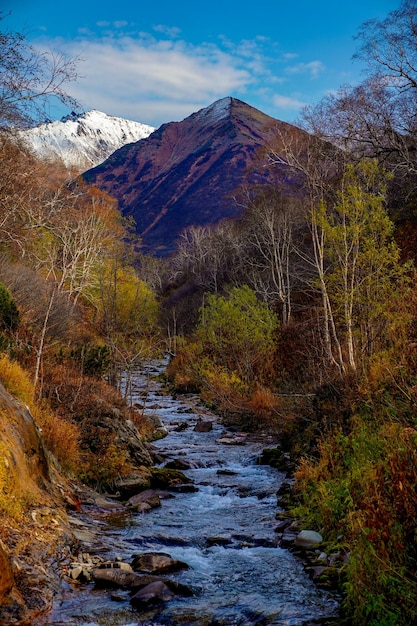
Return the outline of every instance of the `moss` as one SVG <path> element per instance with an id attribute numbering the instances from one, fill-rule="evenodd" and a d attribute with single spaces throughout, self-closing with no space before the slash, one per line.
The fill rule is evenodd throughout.
<path id="1" fill-rule="evenodd" d="M 166 468 L 151 468 L 151 486 L 154 488 L 168 488 L 172 485 L 185 484 L 191 484 L 192 480 L 189 478 L 182 472 L 178 470 Z"/>

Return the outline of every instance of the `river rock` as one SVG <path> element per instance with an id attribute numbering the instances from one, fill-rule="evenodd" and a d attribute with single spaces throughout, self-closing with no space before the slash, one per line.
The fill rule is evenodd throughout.
<path id="1" fill-rule="evenodd" d="M 213 426 L 212 421 L 205 420 L 201 420 L 196 423 L 196 424 L 193 430 L 196 432 L 210 432 L 213 428 Z"/>
<path id="2" fill-rule="evenodd" d="M 173 491 L 177 493 L 194 493 L 199 491 L 199 488 L 192 484 L 174 484 L 169 488 Z"/>
<path id="3" fill-rule="evenodd" d="M 182 422 L 182 423 L 176 425 L 173 429 L 174 432 L 181 432 L 187 429 L 190 425 L 186 422 Z"/>
<path id="4" fill-rule="evenodd" d="M 310 530 L 301 530 L 297 535 L 294 541 L 294 545 L 297 547 L 307 549 L 311 549 L 322 543 L 323 537 L 317 532 Z"/>
<path id="5" fill-rule="evenodd" d="M 206 542 L 207 547 L 214 546 L 224 546 L 229 545 L 232 543 L 232 539 L 230 537 L 220 536 L 210 536 L 212 537 L 207 537 Z"/>
<path id="6" fill-rule="evenodd" d="M 161 506 L 161 501 L 159 495 L 154 489 L 148 489 L 134 496 L 133 496 L 128 500 L 127 504 L 129 508 L 132 508 L 140 512 L 144 512 Z"/>
<path id="7" fill-rule="evenodd" d="M 231 435 L 229 436 L 224 436 L 216 440 L 216 443 L 226 445 L 245 445 L 246 443 L 247 436 L 245 435 Z"/>
<path id="8" fill-rule="evenodd" d="M 150 604 L 167 602 L 175 597 L 175 594 L 161 581 L 155 581 L 138 591 L 130 600 L 131 605 L 135 607 L 142 607 Z"/>
<path id="9" fill-rule="evenodd" d="M 283 533 L 291 524 L 293 520 L 291 518 L 287 518 L 279 521 L 273 530 L 277 533 Z"/>
<path id="10" fill-rule="evenodd" d="M 164 574 L 179 571 L 184 569 L 188 569 L 189 566 L 185 563 L 172 558 L 169 554 L 151 552 L 150 553 L 146 553 L 134 555 L 132 563 L 132 566 L 135 571 L 157 574 Z"/>
<path id="11" fill-rule="evenodd" d="M 126 500 L 138 493 L 150 487 L 151 474 L 149 470 L 143 468 L 143 471 L 132 474 L 126 477 L 121 478 L 114 480 L 114 491 L 118 493 L 121 499 Z"/>
<path id="12" fill-rule="evenodd" d="M 166 468 L 152 468 L 151 472 L 152 474 L 151 479 L 151 483 L 152 487 L 162 489 L 170 489 L 174 485 L 187 484 L 191 484 L 192 480 L 179 470 Z"/>
<path id="13" fill-rule="evenodd" d="M 134 588 L 140 578 L 140 576 L 132 571 L 127 571 L 123 569 L 111 569 L 95 568 L 92 572 L 92 578 L 97 586 L 108 587 L 112 587 L 128 589 Z"/>
<path id="14" fill-rule="evenodd" d="M 283 472 L 287 472 L 292 468 L 290 456 L 282 451 L 280 448 L 265 448 L 262 452 L 258 462 L 262 465 L 269 465 Z"/>
<path id="15" fill-rule="evenodd" d="M 142 575 L 136 574 L 136 577 L 133 581 L 133 583 L 130 587 L 131 591 L 134 593 L 152 583 L 157 581 L 161 581 L 176 595 L 180 595 L 186 597 L 190 597 L 195 595 L 193 589 L 186 585 L 180 583 L 174 580 L 167 578 L 163 576 L 159 576 L 147 574 L 148 575 Z"/>
<path id="16" fill-rule="evenodd" d="M 151 430 L 150 434 L 145 434 L 143 438 L 147 441 L 152 440 L 156 440 L 161 439 L 167 436 L 168 431 L 161 419 L 158 415 L 153 413 L 151 414 L 146 413 L 143 417 L 144 420 L 150 424 Z"/>
<path id="17" fill-rule="evenodd" d="M 189 462 L 184 459 L 180 458 L 176 458 L 166 463 L 164 467 L 170 469 L 176 469 L 181 471 L 190 469 L 191 468 L 191 464 Z"/>

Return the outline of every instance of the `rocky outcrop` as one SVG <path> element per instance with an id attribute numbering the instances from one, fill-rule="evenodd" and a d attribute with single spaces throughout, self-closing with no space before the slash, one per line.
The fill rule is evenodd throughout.
<path id="1" fill-rule="evenodd" d="M 14 577 L 11 564 L 8 556 L 2 546 L 0 546 L 0 605 L 9 592 L 11 591 L 15 583 Z"/>
<path id="2" fill-rule="evenodd" d="M 49 609 L 53 598 L 53 590 L 60 578 L 56 566 L 56 558 L 72 540 L 65 511 L 65 495 L 71 493 L 71 488 L 49 460 L 42 443 L 40 432 L 28 408 L 12 397 L 0 383 L 0 507 L 2 511 L 2 519 L 0 549 L 0 621 L 1 625 L 35 623 L 38 616 Z"/>

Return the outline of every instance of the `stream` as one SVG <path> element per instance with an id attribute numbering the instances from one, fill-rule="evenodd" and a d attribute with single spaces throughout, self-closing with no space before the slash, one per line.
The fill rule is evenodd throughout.
<path id="1" fill-rule="evenodd" d="M 95 587 L 93 583 L 78 585 L 65 583 L 57 595 L 53 610 L 44 624 L 90 626 L 177 626 L 181 625 L 212 626 L 249 626 L 256 625 L 303 626 L 338 613 L 337 595 L 319 589 L 307 576 L 299 559 L 289 551 L 280 547 L 276 532 L 277 492 L 286 475 L 269 466 L 256 464 L 262 449 L 275 445 L 264 435 L 242 437 L 238 444 L 230 445 L 230 437 L 235 436 L 218 423 L 215 416 L 199 405 L 197 398 L 168 396 L 157 382 L 145 372 L 135 380 L 132 393 L 133 402 L 141 405 L 146 400 L 145 410 L 160 417 L 168 431 L 168 436 L 153 443 L 165 462 L 181 457 L 191 466 L 183 472 L 193 480 L 197 490 L 189 493 L 172 493 L 173 497 L 162 500 L 162 506 L 145 513 L 131 513 L 94 520 L 101 542 L 94 548 L 101 556 L 112 560 L 119 558 L 130 563 L 134 554 L 145 552 L 162 552 L 188 564 L 190 568 L 168 576 L 195 590 L 192 597 L 176 597 L 163 605 L 143 613 L 130 606 L 128 593 L 120 590 L 115 593 Z M 200 419 L 212 421 L 212 431 L 195 433 L 194 426 Z M 84 524 L 83 514 L 74 514 L 74 523 Z M 148 374 L 159 372 L 156 366 Z"/>

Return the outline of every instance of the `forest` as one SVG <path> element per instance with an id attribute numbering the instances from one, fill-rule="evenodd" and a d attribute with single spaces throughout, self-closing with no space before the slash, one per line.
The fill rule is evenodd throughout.
<path id="1" fill-rule="evenodd" d="M 50 94 L 70 104 L 64 85 L 77 77 L 73 60 L 38 56 L 20 34 L 4 31 L 0 39 L 1 86 L 0 105 L 0 378 L 7 390 L 26 402 L 42 431 L 45 444 L 66 473 L 97 489 L 130 472 L 132 463 L 109 430 L 104 437 L 97 423 L 113 407 L 131 419 L 145 438 L 149 426 L 127 401 L 130 377 L 150 359 L 171 355 L 165 382 L 177 393 L 194 391 L 229 424 L 245 430 L 267 429 L 279 435 L 280 451 L 293 459 L 295 484 L 288 505 L 292 514 L 307 521 L 310 527 L 324 532 L 335 548 L 348 555 L 340 580 L 345 623 L 391 626 L 409 625 L 417 622 L 417 542 L 415 520 L 417 516 L 417 331 L 415 269 L 417 234 L 417 7 L 414 0 L 405 0 L 384 19 L 364 23 L 357 37 L 357 56 L 368 69 L 361 84 L 344 87 L 305 110 L 296 124 L 302 132 L 278 131 L 257 158 L 258 167 L 288 167 L 286 184 L 239 188 L 232 200 L 242 208 L 240 219 L 221 222 L 214 227 L 192 227 L 182 234 L 176 253 L 165 259 L 139 254 L 133 224 L 121 215 L 113 198 L 56 164 L 37 160 L 16 137 L 13 130 L 38 121 Z M 0 498 L 1 519 L 19 519 L 28 503 L 8 499 L 2 486 Z M 30 57 L 34 72 L 25 72 Z"/>

